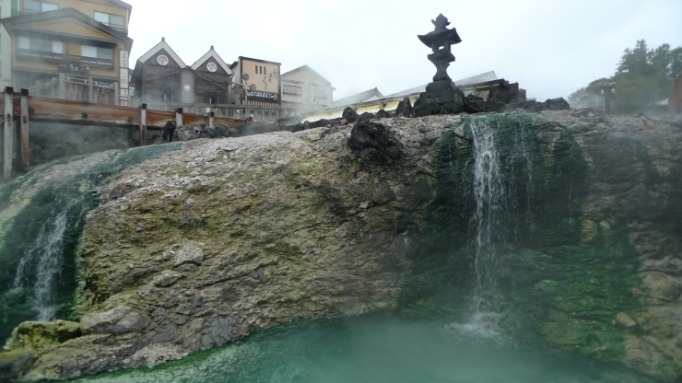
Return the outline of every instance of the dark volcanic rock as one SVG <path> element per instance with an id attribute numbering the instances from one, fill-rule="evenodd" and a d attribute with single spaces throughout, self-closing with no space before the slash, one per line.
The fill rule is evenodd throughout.
<path id="1" fill-rule="evenodd" d="M 389 118 L 391 117 L 390 113 L 382 109 L 383 110 L 378 111 L 375 116 L 377 118 Z"/>
<path id="2" fill-rule="evenodd" d="M 402 101 L 400 101 L 395 111 L 396 117 L 410 117 L 412 114 L 413 110 L 409 97 L 405 96 Z"/>
<path id="3" fill-rule="evenodd" d="M 387 126 L 380 124 L 362 120 L 353 127 L 348 144 L 351 149 L 356 152 L 362 161 L 367 164 L 387 164 L 392 163 L 400 159 L 402 154 L 402 144 L 395 137 Z"/>
<path id="4" fill-rule="evenodd" d="M 486 101 L 482 98 L 476 96 L 471 94 L 465 98 L 464 103 L 464 108 L 465 112 L 472 114 L 478 113 L 489 112 L 502 112 L 505 108 L 505 104 L 497 100 L 492 100 Z"/>
<path id="5" fill-rule="evenodd" d="M 543 103 L 544 110 L 550 110 L 554 111 L 561 110 L 566 110 L 570 109 L 570 104 L 563 98 L 555 98 L 553 99 L 548 99 Z"/>
<path id="6" fill-rule="evenodd" d="M 350 107 L 346 107 L 343 112 L 341 117 L 349 122 L 354 122 L 358 120 L 359 116 L 357 112 L 352 108 Z"/>

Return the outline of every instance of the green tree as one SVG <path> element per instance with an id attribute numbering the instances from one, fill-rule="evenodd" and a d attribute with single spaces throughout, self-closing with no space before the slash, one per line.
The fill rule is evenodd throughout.
<path id="1" fill-rule="evenodd" d="M 601 108 L 605 106 L 606 98 L 608 96 L 607 92 L 611 92 L 614 88 L 614 82 L 612 78 L 602 78 L 593 81 L 588 84 L 588 86 L 580 89 L 570 95 L 568 100 L 572 107 L 577 108 Z"/>
<path id="2" fill-rule="evenodd" d="M 599 107 L 605 104 L 605 97 L 611 96 L 607 92 L 613 91 L 613 111 L 617 113 L 633 113 L 649 111 L 657 103 L 667 98 L 675 78 L 682 73 L 682 48 L 671 49 L 670 44 L 664 44 L 654 49 L 649 49 L 645 40 L 638 40 L 633 49 L 627 48 L 622 56 L 615 73 L 612 77 L 599 79 L 592 82 L 586 87 L 580 89 L 569 96 L 569 100 L 574 107 L 586 106 L 591 107 Z"/>

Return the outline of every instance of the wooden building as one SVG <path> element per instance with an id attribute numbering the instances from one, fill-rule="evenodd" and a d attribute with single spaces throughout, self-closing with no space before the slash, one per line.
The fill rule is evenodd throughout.
<path id="1" fill-rule="evenodd" d="M 26 88 L 32 95 L 88 102 L 118 105 L 128 105 L 128 57 L 133 41 L 127 36 L 127 30 L 131 6 L 119 0 L 58 0 L 52 1 L 20 0 L 13 16 L 0 20 L 11 37 L 11 82 L 15 89 Z"/>
<path id="2" fill-rule="evenodd" d="M 259 121 L 274 121 L 306 111 L 322 108 L 331 105 L 333 98 L 333 88 L 329 82 L 307 65 L 294 69 L 283 76 L 280 73 L 281 63 L 241 56 L 233 64 L 227 64 L 216 51 L 213 46 L 191 66 L 187 66 L 163 38 L 160 42 L 137 60 L 130 83 L 134 89 L 133 104 L 147 104 L 149 108 L 160 110 L 173 110 L 181 108 L 185 111 L 195 113 L 213 113 L 217 116 L 229 118 L 253 118 Z"/>
<path id="3" fill-rule="evenodd" d="M 160 42 L 137 60 L 131 79 L 131 84 L 134 89 L 134 95 L 133 99 L 135 103 L 146 103 L 152 109 L 163 109 L 170 104 L 193 103 L 194 78 L 191 70 L 175 52 L 163 37 Z"/>
<path id="4" fill-rule="evenodd" d="M 218 55 L 213 46 L 211 46 L 208 52 L 195 62 L 191 67 L 194 72 L 195 92 L 195 102 L 210 105 L 234 103 L 234 97 L 230 98 L 230 85 L 234 74 L 226 62 Z"/>

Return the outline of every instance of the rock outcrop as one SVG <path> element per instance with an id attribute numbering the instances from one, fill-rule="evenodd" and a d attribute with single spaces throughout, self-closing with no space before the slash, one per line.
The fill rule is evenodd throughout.
<path id="1" fill-rule="evenodd" d="M 217 347 L 259 329 L 296 319 L 357 315 L 411 304 L 414 299 L 428 299 L 426 286 L 437 286 L 444 267 L 436 255 L 424 254 L 434 225 L 443 233 L 452 228 L 441 225 L 448 210 L 439 187 L 458 188 L 456 176 L 446 186 L 439 177 L 470 160 L 469 117 L 440 115 L 413 119 L 393 118 L 348 125 L 234 138 L 199 140 L 182 151 L 165 154 L 124 171 L 102 189 L 100 205 L 88 217 L 81 244 L 79 302 L 80 322 L 22 325 L 0 359 L 0 373 L 25 381 L 69 378 L 118 368 L 153 365 L 182 357 L 194 351 Z M 538 203 L 552 214 L 541 213 L 544 239 L 525 241 L 528 247 L 506 260 L 517 272 L 519 290 L 524 292 L 522 325 L 509 327 L 559 347 L 622 363 L 671 382 L 682 377 L 682 248 L 679 240 L 682 218 L 682 130 L 673 125 L 640 119 L 567 111 L 537 114 L 526 128 L 545 172 L 537 181 L 547 197 Z M 41 334 L 61 334 L 47 342 L 25 341 Z M 517 115 L 496 115 L 497 121 L 518 121 Z M 467 267 L 465 260 L 448 260 L 448 267 Z M 450 277 L 448 286 L 464 290 L 467 286 Z M 571 235 L 566 239 L 552 237 L 565 232 Z M 464 200 L 459 214 L 469 208 Z"/>

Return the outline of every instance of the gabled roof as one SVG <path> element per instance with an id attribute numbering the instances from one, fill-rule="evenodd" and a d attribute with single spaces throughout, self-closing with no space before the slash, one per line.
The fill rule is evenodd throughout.
<path id="1" fill-rule="evenodd" d="M 119 0 L 103 0 L 104 2 L 113 4 L 115 6 L 126 9 L 130 11 L 132 10 L 132 6 L 129 4 Z"/>
<path id="2" fill-rule="evenodd" d="M 282 80 L 285 80 L 286 78 L 291 76 L 300 72 L 307 72 L 320 80 L 321 83 L 331 86 L 331 84 L 329 81 L 307 65 L 304 65 L 299 67 L 285 73 L 281 75 Z"/>
<path id="3" fill-rule="evenodd" d="M 176 63 L 180 68 L 185 68 L 186 65 L 175 52 L 166 42 L 164 37 L 162 37 L 161 41 L 155 46 L 148 51 L 138 59 L 138 62 L 143 62 L 143 63 L 147 61 L 162 50 L 166 51 Z"/>
<path id="4" fill-rule="evenodd" d="M 494 71 L 489 71 L 477 75 L 454 81 L 455 85 L 459 87 L 466 87 L 466 86 L 494 80 L 498 79 Z M 416 93 L 420 93 L 425 92 L 427 84 L 422 85 L 418 86 L 394 93 L 386 96 L 388 98 L 394 98 L 403 96 L 407 96 Z"/>
<path id="5" fill-rule="evenodd" d="M 462 79 L 455 81 L 456 86 L 464 86 L 479 83 L 496 80 L 498 79 L 496 73 L 493 71 L 489 71 L 477 75 Z"/>
<path id="6" fill-rule="evenodd" d="M 191 66 L 193 70 L 196 70 L 203 64 L 211 58 L 213 58 L 216 62 L 225 72 L 229 74 L 234 74 L 230 67 L 218 54 L 215 50 L 213 45 L 211 46 L 208 52 L 205 54 Z"/>
<path id="7" fill-rule="evenodd" d="M 110 27 L 72 8 L 63 8 L 56 10 L 29 14 L 1 19 L 0 21 L 10 33 L 17 31 L 42 32 L 48 32 L 35 28 L 31 28 L 30 24 L 69 18 L 76 20 L 104 32 L 118 40 L 125 42 L 126 46 L 129 51 L 132 46 L 133 40 L 124 33 Z"/>
<path id="8" fill-rule="evenodd" d="M 340 106 L 350 105 L 367 101 L 371 101 L 380 99 L 384 97 L 382 93 L 376 87 L 365 91 L 334 101 L 333 106 L 337 107 Z"/>
<path id="9" fill-rule="evenodd" d="M 132 8 L 133 7 L 129 4 L 123 1 L 119 0 L 83 0 L 90 3 L 103 4 L 109 4 L 116 7 L 125 9 L 131 12 Z"/>

